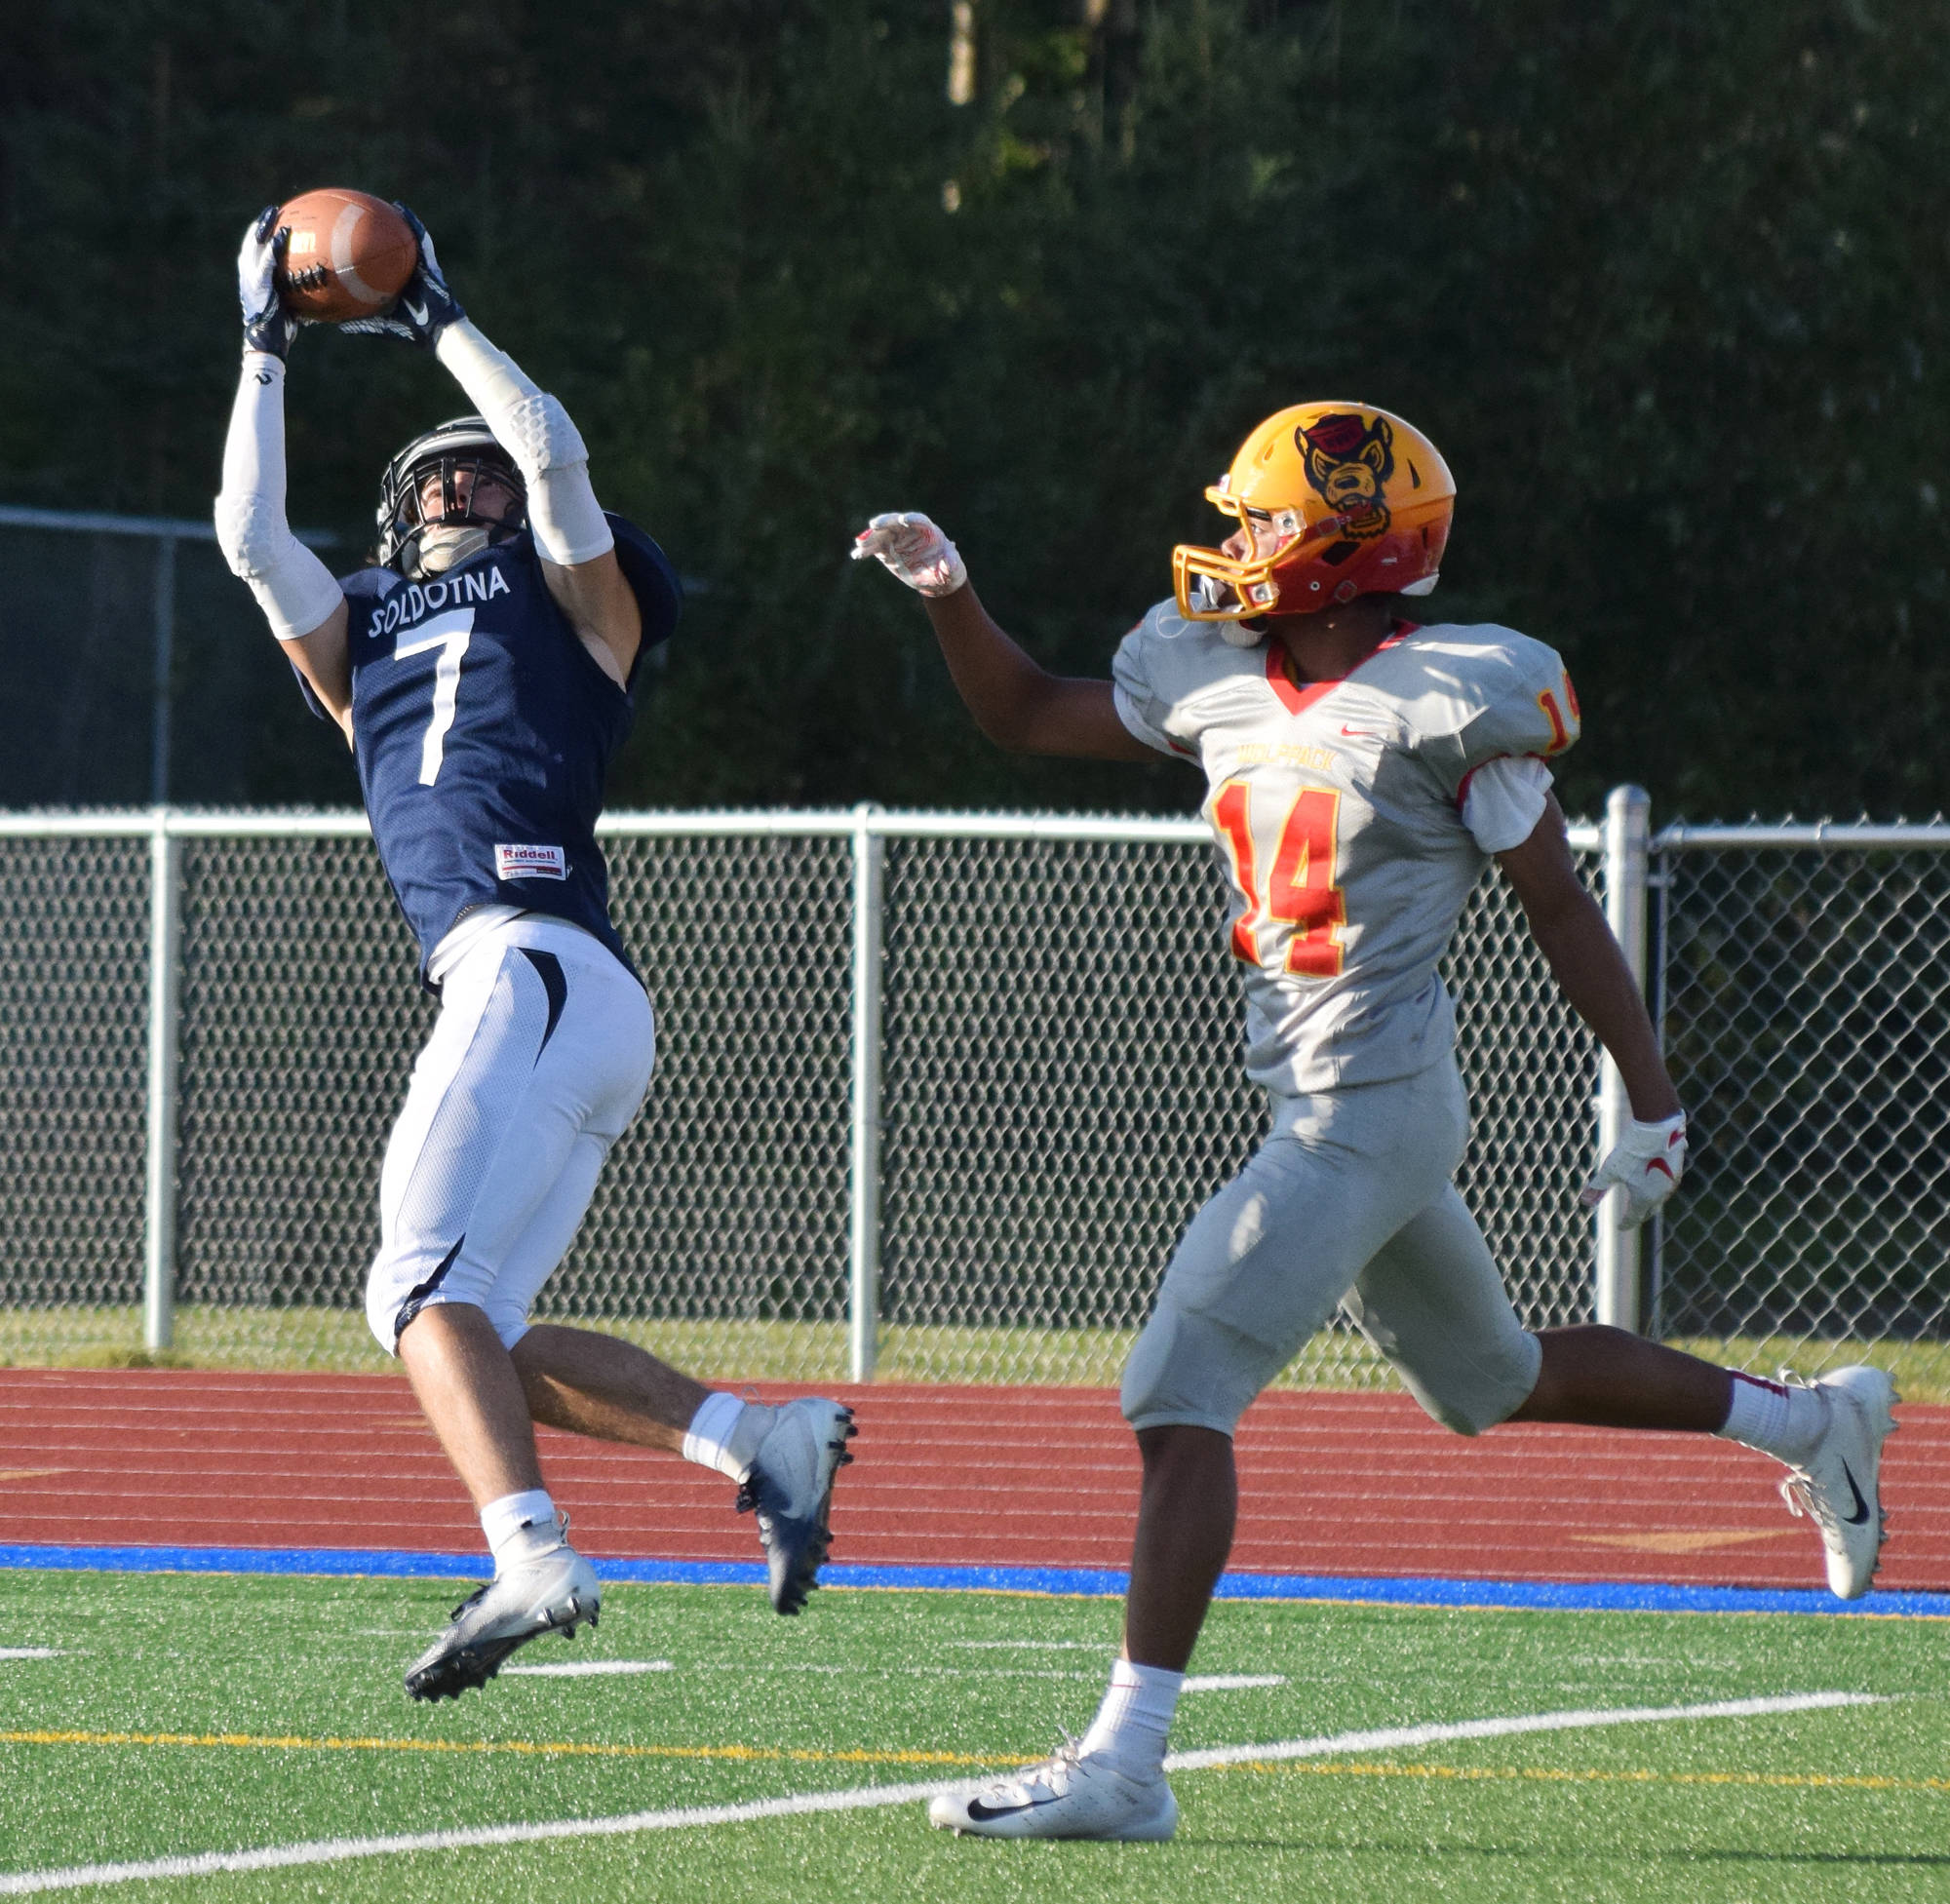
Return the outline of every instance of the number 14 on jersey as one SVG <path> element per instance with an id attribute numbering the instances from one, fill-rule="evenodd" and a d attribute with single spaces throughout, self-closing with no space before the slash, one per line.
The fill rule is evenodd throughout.
<path id="1" fill-rule="evenodd" d="M 1302 788 L 1282 822 L 1269 873 L 1262 884 L 1252 825 L 1250 783 L 1241 777 L 1224 781 L 1212 797 L 1211 815 L 1225 846 L 1243 907 L 1230 925 L 1230 951 L 1244 962 L 1261 965 L 1260 929 L 1264 922 L 1292 926 L 1280 969 L 1295 975 L 1329 978 L 1342 974 L 1344 954 L 1341 934 L 1346 921 L 1344 895 L 1335 880 L 1339 792 L 1318 788 Z"/>

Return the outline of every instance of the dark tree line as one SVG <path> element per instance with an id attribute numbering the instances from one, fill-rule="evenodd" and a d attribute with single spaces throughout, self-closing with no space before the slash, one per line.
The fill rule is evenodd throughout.
<path id="1" fill-rule="evenodd" d="M 1182 773 L 1004 761 L 968 728 L 906 592 L 843 560 L 850 531 L 878 507 L 925 507 L 955 533 L 992 608 L 1054 667 L 1100 673 L 1121 630 L 1169 584 L 1169 545 L 1218 526 L 1199 494 L 1259 414 L 1303 395 L 1357 396 L 1411 415 L 1445 448 L 1462 492 L 1441 599 L 1458 619 L 1502 618 L 1562 647 L 1582 694 L 1587 738 L 1566 764 L 1567 805 L 1587 808 L 1617 780 L 1644 781 L 1665 815 L 1930 813 L 1950 788 L 1946 552 L 1950 59 L 1938 14 L 1911 0 L 977 0 L 971 101 L 950 103 L 948 0 L 644 0 L 410 10 L 364 0 L 54 0 L 0 26 L 0 501 L 200 516 L 213 493 L 235 359 L 231 258 L 254 209 L 315 183 L 349 183 L 412 202 L 477 320 L 568 404 L 592 445 L 599 493 L 657 533 L 697 587 L 614 790 L 629 803 L 1186 804 Z M 402 438 L 460 407 L 443 372 L 395 346 L 310 331 L 292 358 L 292 517 L 364 532 L 379 465 Z M 283 700 L 292 745 L 266 749 L 261 797 L 349 797 L 349 771 Z"/>

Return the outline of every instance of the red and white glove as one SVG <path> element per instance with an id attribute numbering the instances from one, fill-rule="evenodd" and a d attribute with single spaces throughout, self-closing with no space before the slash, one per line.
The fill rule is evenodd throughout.
<path id="1" fill-rule="evenodd" d="M 1666 1201 L 1676 1188 L 1683 1174 L 1687 1152 L 1687 1123 L 1683 1111 L 1658 1122 L 1631 1121 L 1622 1137 L 1603 1160 L 1580 1193 L 1580 1203 L 1587 1209 L 1597 1207 L 1615 1186 L 1624 1197 L 1618 1224 L 1625 1228 L 1637 1228 Z"/>
<path id="2" fill-rule="evenodd" d="M 878 514 L 855 539 L 852 559 L 878 558 L 897 578 L 925 597 L 945 597 L 966 586 L 969 574 L 954 544 L 926 515 L 918 513 Z"/>

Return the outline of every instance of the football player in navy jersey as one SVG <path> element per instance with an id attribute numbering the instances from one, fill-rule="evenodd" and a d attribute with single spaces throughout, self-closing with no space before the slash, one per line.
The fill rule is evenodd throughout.
<path id="1" fill-rule="evenodd" d="M 642 652 L 670 635 L 682 602 L 676 575 L 654 541 L 597 504 L 582 439 L 565 409 L 465 318 L 415 217 L 421 262 L 391 313 L 341 327 L 395 335 L 435 353 L 477 411 L 414 439 L 383 474 L 374 564 L 335 579 L 287 527 L 283 407 L 287 353 L 298 327 L 273 288 L 282 238 L 273 207 L 247 231 L 238 262 L 245 349 L 214 518 L 227 562 L 254 591 L 316 712 L 346 735 L 386 877 L 420 945 L 420 976 L 442 1006 L 388 1144 L 381 1179 L 381 1244 L 368 1280 L 367 1316 L 381 1345 L 399 1358 L 480 1514 L 496 1572 L 406 1675 L 410 1695 L 434 1700 L 485 1683 L 515 1649 L 540 1633 L 597 1622 L 598 1575 L 570 1544 L 539 1469 L 532 1422 L 680 1453 L 740 1483 L 739 1508 L 755 1508 L 777 1611 L 800 1612 L 828 1549 L 830 1494 L 852 1428 L 848 1409 L 815 1397 L 769 1409 L 707 1387 L 622 1340 L 527 1320 L 530 1302 L 572 1240 L 609 1148 L 642 1105 L 654 1065 L 652 1010 L 608 914 L 606 869 L 594 835 L 606 765 L 628 730 Z"/>

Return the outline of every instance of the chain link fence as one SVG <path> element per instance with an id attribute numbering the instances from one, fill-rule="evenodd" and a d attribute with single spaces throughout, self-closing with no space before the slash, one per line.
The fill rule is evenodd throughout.
<path id="1" fill-rule="evenodd" d="M 1765 1364 L 1802 1355 L 1806 1343 L 1902 1343 L 1913 1389 L 1950 1386 L 1950 1044 L 1944 1033 L 1950 988 L 1950 828 L 1884 829 L 1669 830 L 1662 858 L 1664 1036 L 1692 1111 L 1696 1164 L 1666 1224 L 1653 1326 L 1669 1337 L 1735 1343 L 1741 1360 Z"/>
<path id="2" fill-rule="evenodd" d="M 1184 1222 L 1257 1143 L 1265 1111 L 1240 1072 L 1239 994 L 1221 942 L 1226 894 L 1198 824 L 865 814 L 614 817 L 605 824 L 619 923 L 657 1002 L 660 1061 L 648 1107 L 615 1150 L 576 1247 L 542 1296 L 541 1312 L 614 1328 L 713 1378 L 843 1379 L 857 1363 L 861 1302 L 880 1379 L 1112 1382 Z M 382 1368 L 359 1309 L 384 1138 L 434 1008 L 413 984 L 413 954 L 357 815 L 9 816 L 0 839 L 0 1362 L 120 1361 L 161 1353 L 207 1365 Z M 1683 1198 L 1645 1272 L 1649 1325 L 1667 1336 L 1728 1343 L 1736 1360 L 1829 1361 L 1869 1341 L 1939 1357 L 1950 1296 L 1938 1265 L 1950 1174 L 1939 1003 L 1950 984 L 1949 834 L 1873 852 L 1758 842 L 1724 848 L 1678 828 L 1653 844 L 1654 962 L 1671 1054 L 1700 1140 Z M 1587 1320 L 1594 1312 L 1594 1224 L 1576 1205 L 1595 1146 L 1600 1071 L 1592 1042 L 1565 1008 L 1501 881 L 1475 894 L 1448 960 L 1476 1121 L 1462 1182 L 1529 1323 Z M 1357 1385 L 1389 1379 L 1355 1334 L 1331 1327 L 1286 1374 L 1294 1384 Z M 174 1021 L 152 1009 L 153 866 L 173 866 L 179 985 Z M 873 985 L 879 1037 L 855 1050 L 856 985 Z M 170 1275 L 174 1306 L 144 1311 L 146 1255 Z M 159 1039 L 176 1054 L 175 1089 L 146 1083 Z M 1573 835 L 1595 886 L 1604 878 L 1597 828 Z"/>

